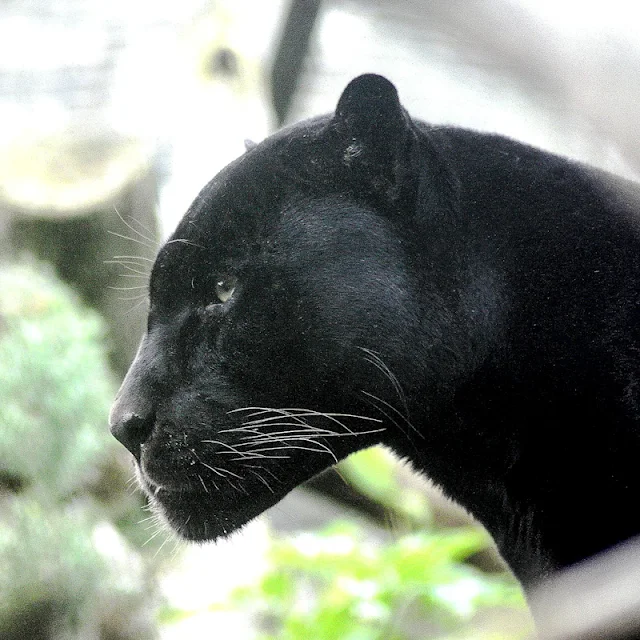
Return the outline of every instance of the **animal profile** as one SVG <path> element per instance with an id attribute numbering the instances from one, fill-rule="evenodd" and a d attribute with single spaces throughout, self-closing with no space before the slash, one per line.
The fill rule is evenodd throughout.
<path id="1" fill-rule="evenodd" d="M 640 190 L 630 182 L 501 136 L 427 124 L 409 117 L 390 81 L 370 73 L 356 78 L 345 88 L 334 113 L 295 124 L 254 145 L 205 185 L 156 259 L 150 278 L 148 328 L 111 412 L 111 431 L 135 456 L 139 481 L 154 506 L 181 537 L 198 542 L 227 536 L 283 498 L 289 491 L 355 451 L 381 443 L 409 461 L 486 526 L 507 562 L 525 586 L 639 533 L 640 461 Z"/>

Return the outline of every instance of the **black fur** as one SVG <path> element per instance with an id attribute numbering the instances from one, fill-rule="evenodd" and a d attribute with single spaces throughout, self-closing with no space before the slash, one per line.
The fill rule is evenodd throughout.
<path id="1" fill-rule="evenodd" d="M 383 442 L 410 461 L 485 524 L 518 577 L 528 585 L 555 569 L 580 560 L 640 532 L 640 477 L 639 306 L 640 260 L 640 193 L 635 184 L 499 136 L 428 125 L 411 119 L 400 105 L 394 86 L 379 76 L 365 74 L 348 84 L 334 115 L 305 121 L 282 131 L 254 147 L 215 177 L 201 192 L 157 258 L 151 277 L 149 328 L 112 411 L 112 431 L 137 457 L 142 485 L 178 534 L 199 541 L 227 535 L 281 499 L 287 492 L 352 451 Z M 218 302 L 216 288 L 236 285 L 228 301 Z"/>

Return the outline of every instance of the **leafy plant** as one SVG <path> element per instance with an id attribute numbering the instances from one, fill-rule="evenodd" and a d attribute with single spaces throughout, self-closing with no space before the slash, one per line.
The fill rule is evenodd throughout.
<path id="1" fill-rule="evenodd" d="M 139 615 L 143 601 L 149 599 L 148 579 L 141 559 L 109 521 L 123 516 L 125 510 L 120 504 L 116 510 L 97 495 L 107 493 L 102 481 L 109 468 L 116 477 L 115 443 L 108 433 L 106 418 L 115 387 L 105 354 L 103 325 L 96 313 L 82 307 L 74 294 L 41 265 L 22 264 L 0 268 L 0 540 L 0 636 L 4 639 L 41 638 L 96 639 L 106 637 L 153 638 L 154 623 Z M 117 608 L 118 617 L 108 615 Z"/>
<path id="2" fill-rule="evenodd" d="M 23 265 L 0 270 L 0 424 L 4 425 L 0 445 L 0 468 L 3 474 L 32 489 L 41 500 L 55 500 L 71 494 L 88 481 L 108 454 L 111 444 L 105 421 L 114 386 L 102 345 L 103 327 L 97 315 L 80 307 L 68 289 L 50 275 Z"/>
<path id="3" fill-rule="evenodd" d="M 303 640 L 314 637 L 330 640 L 405 640 L 418 637 L 443 638 L 471 621 L 480 612 L 507 607 L 521 612 L 526 610 L 521 591 L 513 579 L 505 575 L 488 575 L 465 563 L 470 556 L 486 548 L 489 543 L 488 537 L 481 529 L 471 528 L 411 534 L 387 543 L 377 543 L 365 539 L 363 530 L 354 525 L 336 524 L 320 534 L 305 533 L 289 539 L 273 539 L 271 551 L 271 567 L 258 586 L 241 589 L 235 594 L 234 605 L 248 607 L 258 614 L 263 623 L 265 640 Z"/>

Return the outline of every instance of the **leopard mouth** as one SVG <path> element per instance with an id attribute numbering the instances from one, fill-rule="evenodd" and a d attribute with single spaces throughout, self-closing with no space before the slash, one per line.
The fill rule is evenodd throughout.
<path id="1" fill-rule="evenodd" d="M 285 491 L 280 494 L 267 492 L 266 488 L 253 487 L 249 493 L 237 493 L 212 491 L 196 486 L 186 486 L 179 488 L 157 485 L 147 480 L 142 485 L 148 497 L 152 508 L 169 526 L 178 536 L 186 540 L 196 542 L 204 542 L 226 537 L 238 530 L 282 499 L 289 491 Z"/>
<path id="2" fill-rule="evenodd" d="M 378 419 L 349 414 L 327 413 L 305 409 L 265 409 L 258 406 L 229 411 L 225 416 L 237 417 L 236 421 L 187 433 L 171 422 L 160 423 L 142 446 L 138 469 L 138 480 L 156 511 L 178 535 L 189 540 L 204 541 L 226 536 L 244 525 L 281 500 L 293 489 L 353 451 L 352 442 L 373 445 L 384 428 Z"/>
<path id="3" fill-rule="evenodd" d="M 146 472 L 143 464 L 136 464 L 136 477 L 138 484 L 145 494 L 150 498 L 155 498 L 161 493 L 165 494 L 178 493 L 191 493 L 195 492 L 194 486 L 188 482 L 178 482 L 174 481 L 168 482 L 161 481 L 156 479 Z M 200 490 L 204 491 L 201 486 Z"/>
<path id="4" fill-rule="evenodd" d="M 194 478 L 187 474 L 165 478 L 158 478 L 146 471 L 143 456 L 142 463 L 136 465 L 136 474 L 139 485 L 148 498 L 151 509 L 169 529 L 179 537 L 191 542 L 206 542 L 226 537 L 238 530 L 282 499 L 294 486 L 286 486 L 273 475 L 267 483 L 261 475 L 251 479 L 243 478 L 243 484 L 239 485 L 230 480 L 223 484 L 218 477 L 217 483 L 209 476 L 203 476 L 196 474 Z"/>

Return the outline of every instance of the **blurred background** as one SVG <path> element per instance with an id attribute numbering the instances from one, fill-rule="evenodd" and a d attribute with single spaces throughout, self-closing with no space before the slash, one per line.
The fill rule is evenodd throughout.
<path id="1" fill-rule="evenodd" d="M 361 72 L 380 72 L 395 83 L 405 106 L 414 117 L 504 134 L 633 178 L 640 173 L 638 134 L 640 122 L 640 9 L 627 0 L 294 0 L 110 0 L 6 0 L 0 3 L 0 639 L 105 640 L 201 638 L 387 640 L 532 637 L 531 621 L 517 583 L 508 575 L 485 533 L 427 483 L 380 448 L 364 451 L 292 494 L 240 534 L 219 544 L 191 548 L 167 536 L 157 525 L 134 486 L 129 455 L 109 437 L 106 421 L 109 405 L 137 345 L 146 315 L 146 278 L 155 252 L 210 176 L 243 152 L 245 139 L 259 141 L 285 123 L 332 110 L 346 82 Z"/>

